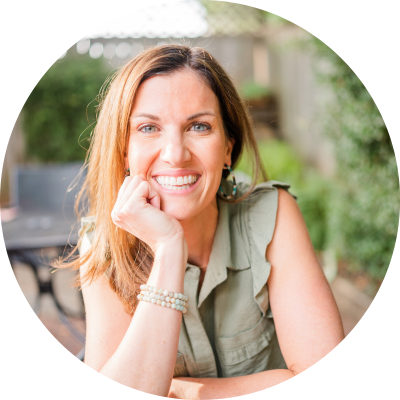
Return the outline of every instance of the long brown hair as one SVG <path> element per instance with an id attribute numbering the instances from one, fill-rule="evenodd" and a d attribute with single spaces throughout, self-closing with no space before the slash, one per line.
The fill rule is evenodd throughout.
<path id="1" fill-rule="evenodd" d="M 131 110 L 137 91 L 141 83 L 153 76 L 170 74 L 183 69 L 191 69 L 200 75 L 218 98 L 226 136 L 235 140 L 231 157 L 233 169 L 245 149 L 253 163 L 253 180 L 248 192 L 230 202 L 239 202 L 248 196 L 261 176 L 266 181 L 266 176 L 261 164 L 251 122 L 246 106 L 238 94 L 233 83 L 221 66 L 207 51 L 198 47 L 193 48 L 179 45 L 164 45 L 145 50 L 118 70 L 102 89 L 97 124 L 94 130 L 84 167 L 87 168 L 87 175 L 77 200 L 77 207 L 83 197 L 87 197 L 88 205 L 84 213 L 95 217 L 95 228 L 90 249 L 82 256 L 72 260 L 74 252 L 63 260 L 56 262 L 55 267 L 71 267 L 77 270 L 86 263 L 86 273 L 81 277 L 80 284 L 90 282 L 106 272 L 109 279 L 110 285 L 124 305 L 126 311 L 132 316 L 138 302 L 137 297 L 139 286 L 147 281 L 153 261 L 153 254 L 146 244 L 127 232 L 115 226 L 110 216 L 125 176 L 124 163 L 124 155 L 127 149 L 129 131 L 128 127 Z M 75 250 L 82 244 L 81 237 Z"/>

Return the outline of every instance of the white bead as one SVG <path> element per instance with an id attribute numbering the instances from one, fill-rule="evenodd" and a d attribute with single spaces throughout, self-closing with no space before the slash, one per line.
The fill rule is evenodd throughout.
<path id="1" fill-rule="evenodd" d="M 150 295 L 151 298 L 155 298 L 155 293 L 153 292 L 151 292 Z"/>
<path id="2" fill-rule="evenodd" d="M 141 295 L 140 294 L 137 296 L 138 300 L 141 300 Z"/>
<path id="3" fill-rule="evenodd" d="M 171 308 L 175 309 L 176 307 L 176 305 L 175 304 L 171 304 Z"/>
<path id="4" fill-rule="evenodd" d="M 155 294 L 155 297 L 158 301 L 160 298 L 160 294 L 156 293 L 158 294 Z"/>
<path id="5" fill-rule="evenodd" d="M 173 295 L 174 298 L 178 298 L 178 293 L 174 293 L 174 297 Z"/>
<path id="6" fill-rule="evenodd" d="M 163 290 L 161 289 L 159 289 L 158 292 L 158 294 L 162 295 L 163 294 Z"/>
<path id="7" fill-rule="evenodd" d="M 184 307 L 182 311 L 184 314 L 187 312 L 187 308 Z"/>
<path id="8" fill-rule="evenodd" d="M 156 301 L 157 305 L 161 305 L 161 300 L 159 299 Z"/>
<path id="9" fill-rule="evenodd" d="M 171 298 L 171 300 L 170 300 L 172 304 L 175 303 L 175 298 Z"/>
<path id="10" fill-rule="evenodd" d="M 177 305 L 181 305 L 182 304 L 181 300 L 178 299 L 175 301 L 179 304 Z"/>
<path id="11" fill-rule="evenodd" d="M 166 306 L 166 302 L 164 301 L 162 301 L 161 304 L 161 306 L 165 307 Z"/>
<path id="12" fill-rule="evenodd" d="M 168 296 L 169 292 L 166 290 L 164 290 L 163 294 L 164 296 Z"/>
<path id="13" fill-rule="evenodd" d="M 143 283 L 141 286 L 140 284 L 140 289 L 143 290 L 145 290 L 145 286 Z"/>
<path id="14" fill-rule="evenodd" d="M 165 300 L 165 296 L 163 295 L 161 295 L 160 298 L 163 302 Z"/>
<path id="15" fill-rule="evenodd" d="M 171 300 L 171 299 L 168 295 L 165 299 L 166 302 L 170 302 Z"/>
<path id="16" fill-rule="evenodd" d="M 183 296 L 180 292 L 178 295 L 179 300 L 180 298 L 181 300 Z"/>
<path id="17" fill-rule="evenodd" d="M 150 287 L 148 288 L 149 292 L 152 292 L 154 288 L 152 286 L 148 286 Z"/>
<path id="18" fill-rule="evenodd" d="M 151 301 L 151 303 L 155 304 L 157 300 L 154 298 L 152 298 Z"/>
<path id="19" fill-rule="evenodd" d="M 171 303 L 168 302 L 166 305 L 168 309 L 169 308 L 171 307 Z"/>
<path id="20" fill-rule="evenodd" d="M 174 293 L 173 292 L 169 292 L 169 296 L 170 298 L 174 297 Z"/>

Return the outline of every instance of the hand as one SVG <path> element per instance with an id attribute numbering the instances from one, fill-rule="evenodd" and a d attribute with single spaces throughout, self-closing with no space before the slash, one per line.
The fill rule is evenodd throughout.
<path id="1" fill-rule="evenodd" d="M 176 238 L 184 238 L 183 234 L 183 230 L 179 222 L 170 215 L 160 210 L 160 196 L 156 191 L 149 183 L 139 176 L 132 177 L 128 176 L 123 183 L 119 191 L 118 197 L 111 214 L 112 219 L 115 225 L 123 229 L 148 244 L 155 253 L 159 246 L 168 242 Z"/>
<path id="2" fill-rule="evenodd" d="M 195 382 L 196 378 L 187 378 L 180 377 L 172 379 L 170 389 L 168 394 L 168 398 L 185 399 L 199 399 L 199 391 L 202 385 L 200 382 Z M 200 379 L 197 380 L 200 381 Z"/>

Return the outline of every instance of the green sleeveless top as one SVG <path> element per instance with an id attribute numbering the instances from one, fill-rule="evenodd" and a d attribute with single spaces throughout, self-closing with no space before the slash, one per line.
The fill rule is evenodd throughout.
<path id="1" fill-rule="evenodd" d="M 270 242 L 274 232 L 278 201 L 278 187 L 288 189 L 289 185 L 274 181 L 270 181 L 258 185 L 247 199 L 237 204 L 231 204 L 218 199 L 219 217 L 213 245 L 201 290 L 198 292 L 200 269 L 196 266 L 187 263 L 184 280 L 184 292 L 189 298 L 187 313 L 183 315 L 176 361 L 173 377 L 183 376 L 198 377 L 232 377 L 252 374 L 267 370 L 287 368 L 279 346 L 269 302 L 267 282 L 270 273 L 271 265 L 265 258 L 266 247 Z M 89 245 L 92 237 L 94 220 L 90 217 L 82 219 L 81 223 L 86 232 L 81 247 Z M 249 189 L 245 183 L 238 183 L 237 190 L 239 195 Z"/>

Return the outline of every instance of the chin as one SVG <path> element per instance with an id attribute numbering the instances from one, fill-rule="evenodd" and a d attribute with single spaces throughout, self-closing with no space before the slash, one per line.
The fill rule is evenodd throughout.
<path id="1" fill-rule="evenodd" d="M 163 211 L 170 215 L 179 221 L 182 221 L 188 219 L 194 215 L 191 214 L 184 210 L 180 210 L 173 208 L 169 210 L 168 209 L 164 210 Z"/>
<path id="2" fill-rule="evenodd" d="M 196 214 L 188 208 L 184 206 L 170 205 L 165 205 L 160 209 L 170 215 L 179 221 L 182 221 L 190 218 L 194 216 Z"/>

